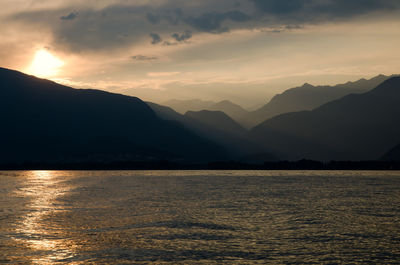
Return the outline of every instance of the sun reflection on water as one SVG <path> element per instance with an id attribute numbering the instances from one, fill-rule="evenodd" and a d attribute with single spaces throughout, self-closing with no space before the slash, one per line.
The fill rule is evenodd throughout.
<path id="1" fill-rule="evenodd" d="M 72 242 L 66 243 L 67 239 L 60 236 L 61 232 L 65 227 L 46 226 L 46 219 L 59 212 L 68 210 L 55 203 L 58 198 L 68 192 L 72 188 L 67 185 L 61 185 L 62 180 L 58 176 L 58 171 L 31 171 L 26 173 L 26 184 L 17 191 L 18 196 L 27 198 L 29 201 L 28 210 L 21 220 L 16 226 L 16 240 L 22 243 L 37 253 L 37 257 L 32 257 L 33 264 L 51 264 L 55 262 L 72 258 L 74 254 L 70 248 L 66 248 Z"/>

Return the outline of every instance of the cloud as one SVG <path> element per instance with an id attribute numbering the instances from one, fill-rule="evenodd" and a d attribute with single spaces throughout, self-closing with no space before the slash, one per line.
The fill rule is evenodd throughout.
<path id="1" fill-rule="evenodd" d="M 160 21 L 160 17 L 157 16 L 152 13 L 147 13 L 146 17 L 149 22 L 154 25 L 159 23 Z"/>
<path id="2" fill-rule="evenodd" d="M 300 10 L 308 3 L 312 2 L 312 0 L 284 0 L 286 1 L 278 0 L 253 0 L 254 3 L 257 8 L 263 12 L 279 15 L 279 14 L 283 14 L 292 13 Z"/>
<path id="3" fill-rule="evenodd" d="M 224 12 L 223 13 L 219 12 L 208 12 L 196 17 L 188 17 L 184 18 L 185 22 L 194 28 L 200 31 L 219 33 L 229 31 L 228 27 L 223 27 L 222 24 L 224 21 L 229 20 L 235 22 L 243 22 L 251 20 L 251 17 L 244 13 L 235 9 L 234 11 Z"/>
<path id="4" fill-rule="evenodd" d="M 152 39 L 151 44 L 153 44 L 154 45 L 159 43 L 162 42 L 162 39 L 159 34 L 155 33 L 150 33 L 149 35 Z"/>
<path id="5" fill-rule="evenodd" d="M 21 9 L 8 18 L 18 22 L 22 29 L 28 27 L 32 31 L 38 30 L 42 32 L 47 30 L 54 43 L 48 43 L 53 46 L 78 53 L 87 50 L 93 51 L 119 49 L 133 46 L 138 43 L 143 43 L 150 35 L 152 45 L 159 44 L 168 46 L 187 41 L 197 34 L 202 32 L 218 34 L 238 29 L 245 29 L 250 30 L 262 28 L 274 28 L 276 33 L 288 25 L 299 25 L 316 24 L 344 19 L 348 20 L 363 14 L 373 13 L 379 11 L 382 16 L 400 9 L 400 1 L 396 0 L 263 0 L 204 0 L 194 3 L 186 0 L 138 1 L 112 0 L 102 0 L 100 5 L 96 5 L 97 1 L 87 1 L 85 5 L 76 0 L 72 3 L 65 1 L 58 7 L 34 9 L 28 11 Z M 171 36 L 171 39 L 163 41 L 163 36 Z M 69 12 L 72 10 L 79 10 L 79 20 L 77 12 Z M 74 23 L 59 23 L 65 21 L 74 21 Z M 10 25 L 10 21 L 1 22 Z"/>
<path id="6" fill-rule="evenodd" d="M 178 42 L 164 41 L 162 45 L 165 46 L 173 46 L 178 45 Z"/>
<path id="7" fill-rule="evenodd" d="M 69 13 L 69 14 L 65 16 L 61 16 L 60 19 L 63 20 L 73 20 L 77 18 L 78 17 L 78 13 L 74 12 L 73 12 Z"/>
<path id="8" fill-rule="evenodd" d="M 187 31 L 184 32 L 180 34 L 181 33 L 175 33 L 170 36 L 176 40 L 176 41 L 180 42 L 185 41 L 191 38 L 192 38 L 192 32 L 187 30 Z"/>
<path id="9" fill-rule="evenodd" d="M 136 56 L 131 56 L 131 60 L 132 59 L 136 61 L 151 61 L 158 60 L 158 57 L 151 56 L 139 55 L 134 55 Z"/>
<path id="10" fill-rule="evenodd" d="M 290 21 L 300 23 L 312 23 L 329 21 L 347 18 L 351 18 L 368 13 L 371 13 L 379 11 L 388 11 L 398 9 L 400 8 L 400 2 L 396 0 L 313 0 L 287 0 L 283 1 L 279 0 L 251 0 L 258 12 L 264 14 L 261 16 L 272 16 L 272 20 L 283 22 Z"/>

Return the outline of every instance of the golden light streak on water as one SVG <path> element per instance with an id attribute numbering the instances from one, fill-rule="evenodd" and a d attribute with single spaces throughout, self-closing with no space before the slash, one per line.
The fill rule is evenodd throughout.
<path id="1" fill-rule="evenodd" d="M 47 227 L 44 219 L 58 212 L 67 210 L 59 207 L 55 202 L 57 198 L 69 191 L 70 187 L 66 185 L 58 185 L 62 180 L 56 177 L 58 172 L 54 171 L 30 171 L 27 175 L 26 186 L 20 189 L 16 192 L 18 196 L 30 198 L 27 208 L 30 209 L 22 218 L 21 222 L 16 224 L 16 232 L 19 236 L 15 240 L 20 242 L 30 249 L 46 254 L 42 254 L 37 258 L 33 257 L 31 261 L 35 264 L 52 264 L 57 261 L 68 259 L 74 256 L 74 251 L 64 247 L 72 244 L 66 239 L 58 236 L 60 230 L 66 228 L 62 227 Z"/>

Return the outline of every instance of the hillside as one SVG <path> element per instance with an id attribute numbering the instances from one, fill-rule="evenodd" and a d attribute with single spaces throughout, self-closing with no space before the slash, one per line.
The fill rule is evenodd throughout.
<path id="1" fill-rule="evenodd" d="M 228 134 L 238 135 L 242 135 L 247 131 L 236 122 L 222 111 L 215 111 L 203 110 L 198 112 L 192 111 L 188 111 L 185 116 L 197 121 L 202 124 L 216 128 Z"/>
<path id="2" fill-rule="evenodd" d="M 103 161 L 114 160 L 148 160 L 159 159 L 188 160 L 197 160 L 220 159 L 224 154 L 224 150 L 217 145 L 191 132 L 178 123 L 161 119 L 155 114 L 153 110 L 138 98 L 94 90 L 75 89 L 46 80 L 40 79 L 0 67 L 0 118 L 2 122 L 2 130 L 0 130 L 0 162 L 37 161 L 62 161 L 99 160 Z"/>
<path id="3" fill-rule="evenodd" d="M 236 121 L 240 123 L 248 112 L 239 105 L 232 102 L 228 100 L 224 100 L 217 103 L 205 109 L 206 110 L 215 111 L 219 111 L 223 112 Z"/>
<path id="4" fill-rule="evenodd" d="M 400 161 L 400 144 L 397 145 L 384 155 L 381 159 L 387 161 Z"/>

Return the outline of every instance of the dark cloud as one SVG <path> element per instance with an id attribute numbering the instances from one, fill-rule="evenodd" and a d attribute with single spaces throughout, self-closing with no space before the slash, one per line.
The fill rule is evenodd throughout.
<path id="1" fill-rule="evenodd" d="M 305 26 L 296 24 L 297 25 L 286 25 L 278 27 L 266 28 L 265 28 L 261 30 L 262 32 L 273 33 L 281 33 L 296 30 L 304 28 L 304 27 Z"/>
<path id="2" fill-rule="evenodd" d="M 396 0 L 287 0 L 283 1 L 279 0 L 251 0 L 258 12 L 268 16 L 272 16 L 274 21 L 283 22 L 288 20 L 301 23 L 308 23 L 323 22 L 332 20 L 334 21 L 339 19 L 355 17 L 364 14 L 378 11 L 400 9 L 400 1 Z"/>
<path id="3" fill-rule="evenodd" d="M 151 44 L 153 44 L 154 45 L 159 43 L 162 42 L 162 39 L 159 34 L 155 33 L 150 33 L 149 35 L 152 39 Z"/>
<path id="4" fill-rule="evenodd" d="M 61 16 L 60 19 L 63 20 L 73 20 L 77 18 L 78 17 L 78 13 L 76 12 L 73 12 L 69 13 L 69 14 L 65 16 Z"/>
<path id="5" fill-rule="evenodd" d="M 279 0 L 253 0 L 254 3 L 258 9 L 264 12 L 272 14 L 283 14 L 292 13 L 298 11 L 303 8 L 306 4 L 313 2 L 312 0 L 283 0 L 285 1 Z"/>
<path id="6" fill-rule="evenodd" d="M 164 41 L 163 44 L 163 46 L 171 46 L 178 45 L 178 42 Z"/>
<path id="7" fill-rule="evenodd" d="M 201 31 L 212 32 L 224 32 L 228 30 L 228 28 L 222 26 L 222 23 L 227 20 L 235 22 L 243 22 L 251 20 L 251 17 L 244 13 L 240 11 L 234 10 L 236 11 L 222 12 L 224 13 L 218 12 L 211 12 L 205 13 L 197 17 L 188 17 L 184 18 L 185 22 L 194 28 Z"/>
<path id="8" fill-rule="evenodd" d="M 170 36 L 176 40 L 176 41 L 180 42 L 185 41 L 191 38 L 192 38 L 192 32 L 187 30 L 188 31 L 186 31 L 182 33 L 175 33 Z"/>
<path id="9" fill-rule="evenodd" d="M 147 16 L 146 17 L 149 22 L 154 25 L 159 23 L 161 19 L 160 18 L 160 17 L 155 15 L 152 13 L 147 13 Z"/>
<path id="10" fill-rule="evenodd" d="M 134 55 L 136 56 L 131 56 L 131 60 L 132 59 L 136 61 L 151 61 L 158 60 L 158 57 L 141 55 Z"/>
<path id="11" fill-rule="evenodd" d="M 208 0 L 196 1 L 195 5 L 185 0 L 165 0 L 153 5 L 153 1 L 139 5 L 122 0 L 116 4 L 107 6 L 101 9 L 90 8 L 86 5 L 45 10 L 27 11 L 16 14 L 11 18 L 23 22 L 34 30 L 38 28 L 47 28 L 52 32 L 54 41 L 53 45 L 78 52 L 83 50 L 116 49 L 129 46 L 150 36 L 152 44 L 174 45 L 189 40 L 196 32 L 223 33 L 230 30 L 239 29 L 268 28 L 278 32 L 293 30 L 297 28 L 285 25 L 303 25 L 334 21 L 344 19 L 348 20 L 360 15 L 380 11 L 384 17 L 387 13 L 399 10 L 400 6 L 400 0 L 235 0 Z M 172 39 L 163 41 L 162 36 L 171 36 Z M 77 12 L 71 12 L 71 8 L 79 9 L 79 20 Z M 74 21 L 74 23 L 59 23 L 60 18 L 63 21 Z"/>

